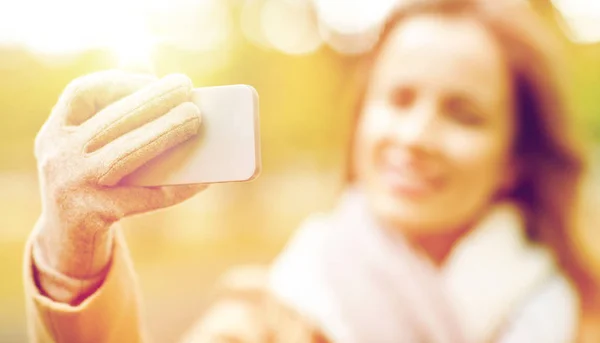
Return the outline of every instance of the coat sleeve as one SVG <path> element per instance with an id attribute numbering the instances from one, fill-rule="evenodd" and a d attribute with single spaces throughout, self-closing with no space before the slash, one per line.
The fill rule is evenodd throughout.
<path id="1" fill-rule="evenodd" d="M 135 275 L 122 233 L 117 229 L 110 268 L 104 281 L 96 291 L 76 306 L 53 301 L 42 293 L 36 283 L 35 268 L 31 255 L 31 237 L 27 243 L 24 267 L 24 277 L 30 341 L 38 343 L 45 342 L 86 342 L 97 343 L 128 342 L 132 343 L 147 342 L 139 321 L 139 293 Z M 278 300 L 268 290 L 266 286 L 267 269 L 258 267 L 237 268 L 225 274 L 216 287 L 212 302 L 206 312 L 184 336 L 182 342 L 187 343 L 220 343 L 225 342 L 258 343 L 326 343 L 330 342 L 312 322 Z"/>
<path id="2" fill-rule="evenodd" d="M 129 342 L 133 343 L 146 341 L 140 325 L 139 312 L 139 292 L 135 275 L 130 257 L 121 230 L 116 228 L 114 237 L 113 254 L 110 267 L 105 279 L 97 290 L 77 305 L 71 305 L 55 301 L 44 295 L 40 290 L 36 281 L 36 271 L 32 257 L 32 238 L 30 237 L 26 246 L 24 260 L 24 281 L 29 335 L 31 342 L 55 342 L 59 343 L 74 342 L 106 343 L 113 342 Z"/>

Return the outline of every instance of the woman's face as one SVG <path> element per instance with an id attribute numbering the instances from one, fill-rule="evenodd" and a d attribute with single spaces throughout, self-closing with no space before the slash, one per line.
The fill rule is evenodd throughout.
<path id="1" fill-rule="evenodd" d="M 372 72 L 363 110 L 357 129 L 354 162 L 359 184 L 366 192 L 370 206 L 378 218 L 408 233 L 419 234 L 444 233 L 465 227 L 481 213 L 500 189 L 508 187 L 514 175 L 511 165 L 511 150 L 515 127 L 509 75 L 499 47 L 489 32 L 481 25 L 470 19 L 425 15 L 409 19 L 395 28 L 384 45 Z"/>

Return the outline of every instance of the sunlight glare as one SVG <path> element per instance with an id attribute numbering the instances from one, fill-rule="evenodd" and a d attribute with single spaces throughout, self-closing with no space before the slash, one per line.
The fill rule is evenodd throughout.
<path id="1" fill-rule="evenodd" d="M 323 43 L 319 34 L 317 21 L 311 9 L 307 3 L 276 0 L 270 0 L 264 4 L 261 14 L 261 18 L 262 30 L 272 46 L 283 52 L 290 54 L 306 54 L 311 53 L 318 49 Z"/>
<path id="2" fill-rule="evenodd" d="M 22 0 L 8 2 L 0 1 L 0 45 L 11 45 L 20 46 L 40 55 L 66 55 L 93 49 L 106 49 L 112 51 L 119 67 L 142 69 L 151 68 L 152 53 L 157 43 L 166 40 L 176 44 L 185 42 L 186 47 L 211 48 L 225 39 L 230 28 L 222 2 L 213 0 L 192 1 L 188 0 L 102 0 Z M 219 28 L 208 28 L 216 23 Z M 220 24 L 215 21 L 225 21 Z"/>
<path id="3" fill-rule="evenodd" d="M 578 43 L 583 43 L 583 44 L 600 42 L 600 3 L 596 0 L 552 0 L 553 3 L 563 16 L 566 22 L 566 26 L 565 30 L 572 40 Z"/>
<path id="4" fill-rule="evenodd" d="M 381 24 L 393 8 L 398 4 L 398 0 L 311 0 L 313 1 L 319 17 L 324 24 L 329 28 L 342 34 L 360 34 Z"/>

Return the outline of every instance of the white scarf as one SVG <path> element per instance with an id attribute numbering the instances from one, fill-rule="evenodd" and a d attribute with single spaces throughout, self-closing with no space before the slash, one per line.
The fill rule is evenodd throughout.
<path id="1" fill-rule="evenodd" d="M 346 192 L 335 210 L 329 215 L 314 216 L 305 222 L 271 267 L 269 284 L 272 292 L 282 301 L 317 323 L 325 333 L 337 343 L 460 342 L 490 342 L 497 336 L 511 312 L 542 282 L 554 272 L 554 261 L 551 254 L 542 247 L 530 243 L 524 235 L 523 220 L 517 208 L 507 203 L 496 205 L 476 227 L 456 244 L 442 268 L 436 268 L 425 258 L 415 251 L 400 237 L 393 237 L 380 228 L 370 214 L 364 198 L 357 190 Z"/>

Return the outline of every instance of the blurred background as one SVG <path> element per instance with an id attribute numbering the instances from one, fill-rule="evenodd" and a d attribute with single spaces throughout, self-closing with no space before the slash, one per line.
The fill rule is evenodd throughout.
<path id="1" fill-rule="evenodd" d="M 219 275 L 232 265 L 269 262 L 299 224 L 310 212 L 328 210 L 343 185 L 347 141 L 350 133 L 352 89 L 349 85 L 361 56 L 376 43 L 381 22 L 401 0 L 24 0 L 14 1 L 0 0 L 0 342 L 26 342 L 21 270 L 23 245 L 40 211 L 33 145 L 34 138 L 65 85 L 75 77 L 102 69 L 119 68 L 150 70 L 160 76 L 174 72 L 184 73 L 191 77 L 197 87 L 241 83 L 253 85 L 260 95 L 263 173 L 256 181 L 244 184 L 214 185 L 202 194 L 175 208 L 129 219 L 123 223 L 142 286 L 147 326 L 155 342 L 174 342 L 204 309 L 210 289 Z M 569 66 L 572 70 L 577 121 L 581 134 L 590 141 L 590 156 L 598 166 L 600 139 L 600 3 L 596 0 L 529 0 L 530 5 L 564 36 L 569 48 Z M 593 266 L 598 259 L 593 248 L 600 246 L 600 236 L 591 224 L 577 234 Z M 585 188 L 591 199 L 600 192 L 600 168 L 595 168 Z"/>

